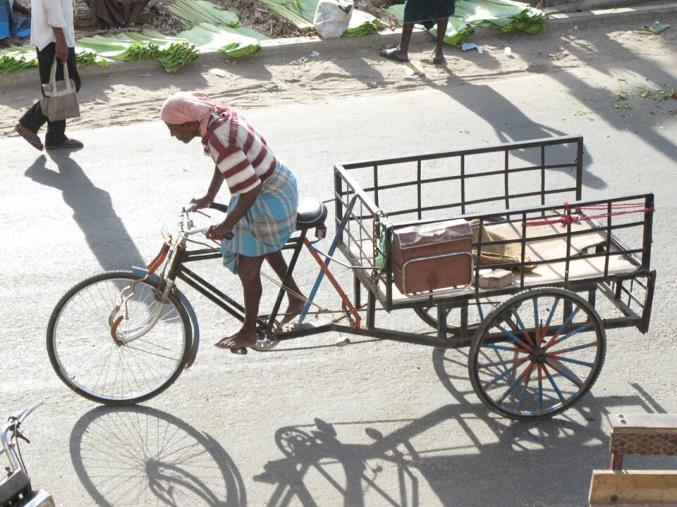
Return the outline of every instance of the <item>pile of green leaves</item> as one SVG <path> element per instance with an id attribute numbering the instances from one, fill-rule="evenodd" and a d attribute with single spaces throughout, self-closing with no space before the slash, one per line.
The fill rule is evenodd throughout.
<path id="1" fill-rule="evenodd" d="M 527 4 L 510 0 L 457 0 L 456 4 L 455 15 L 449 18 L 449 22 L 444 40 L 446 44 L 457 45 L 465 41 L 473 34 L 476 27 L 496 28 L 505 31 L 518 30 L 529 33 L 537 33 L 543 29 L 546 18 L 544 11 L 533 8 Z M 404 4 L 392 5 L 387 11 L 402 24 L 404 15 Z M 436 37 L 436 29 L 434 26 L 429 32 Z"/>
<path id="2" fill-rule="evenodd" d="M 177 35 L 194 45 L 200 53 L 214 51 L 218 51 L 231 58 L 238 58 L 252 54 L 260 50 L 259 38 L 257 38 L 247 35 L 250 31 L 261 37 L 266 37 L 251 30 L 247 31 L 240 28 L 218 27 L 208 23 L 201 23 L 190 29 Z"/>
<path id="3" fill-rule="evenodd" d="M 366 12 L 353 9 L 349 25 L 344 34 L 345 37 L 353 37 L 362 36 L 377 32 L 381 23 L 377 18 Z"/>
<path id="4" fill-rule="evenodd" d="M 460 18 L 455 16 L 449 18 L 447 29 L 445 33 L 444 42 L 449 45 L 457 45 L 470 38 L 474 32 L 473 26 Z M 396 4 L 388 8 L 388 12 L 401 24 L 403 23 L 404 15 L 404 4 Z M 437 31 L 436 26 L 428 31 L 436 38 Z M 456 11 L 458 14 L 458 7 Z"/>
<path id="5" fill-rule="evenodd" d="M 201 23 L 209 23 L 215 25 L 224 25 L 234 28 L 240 26 L 240 22 L 238 16 L 234 13 L 218 6 L 207 0 L 176 0 L 176 2 L 168 7 L 168 10 L 175 16 L 181 20 L 185 28 L 189 29 Z"/>
<path id="6" fill-rule="evenodd" d="M 21 46 L 13 46 L 0 52 L 0 74 L 8 74 L 20 71 L 29 68 L 37 68 L 38 64 L 36 51 L 34 46 L 27 45 Z M 78 46 L 76 46 L 76 61 L 78 66 L 90 65 L 93 64 L 103 66 L 107 65 L 107 61 L 92 51 Z"/>
<path id="7" fill-rule="evenodd" d="M 306 31 L 310 31 L 314 29 L 313 20 L 316 7 L 319 0 L 257 0 L 257 2 L 284 18 L 293 23 L 299 30 Z"/>
<path id="8" fill-rule="evenodd" d="M 546 16 L 543 11 L 533 8 L 525 3 L 509 0 L 456 0 L 456 15 L 472 25 L 499 29 L 503 31 L 519 30 L 529 33 L 535 33 L 543 29 Z"/>
<path id="9" fill-rule="evenodd" d="M 130 61 L 148 60 L 153 59 L 158 60 L 165 70 L 170 73 L 175 72 L 189 62 L 197 59 L 199 54 L 196 48 L 189 41 L 179 38 L 167 36 L 155 31 L 147 30 L 148 31 L 112 34 L 104 36 L 100 35 L 79 40 L 78 45 L 95 52 L 102 57 L 115 60 Z"/>
<path id="10" fill-rule="evenodd" d="M 284 18 L 290 21 L 301 31 L 310 31 L 314 29 L 314 16 L 319 0 L 257 0 L 257 2 Z M 380 24 L 379 20 L 367 12 L 354 9 L 353 10 L 349 26 L 344 35 L 348 37 L 352 37 L 366 35 L 377 31 Z"/>
<path id="11" fill-rule="evenodd" d="M 4 74 L 8 74 L 20 71 L 21 70 L 38 66 L 36 50 L 33 46 L 13 46 L 0 52 L 0 73 Z"/>

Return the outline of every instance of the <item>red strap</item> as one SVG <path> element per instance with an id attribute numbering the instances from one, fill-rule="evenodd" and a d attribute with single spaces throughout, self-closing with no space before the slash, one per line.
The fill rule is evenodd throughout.
<path id="1" fill-rule="evenodd" d="M 620 203 L 612 204 L 611 209 L 616 209 L 619 211 L 614 211 L 592 215 L 576 216 L 572 215 L 568 202 L 563 203 L 564 214 L 557 218 L 537 220 L 523 222 L 524 227 L 544 225 L 560 224 L 564 227 L 570 224 L 578 222 L 582 220 L 595 219 L 640 212 L 645 214 L 654 212 L 654 208 L 646 208 L 643 203 Z M 597 205 L 576 206 L 576 210 L 599 210 L 608 209 L 608 205 L 602 204 Z"/>

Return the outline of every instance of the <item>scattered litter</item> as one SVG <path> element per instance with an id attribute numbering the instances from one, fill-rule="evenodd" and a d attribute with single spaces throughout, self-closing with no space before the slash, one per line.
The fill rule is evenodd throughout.
<path id="1" fill-rule="evenodd" d="M 462 51 L 466 51 L 474 49 L 476 49 L 479 54 L 483 54 L 483 49 L 479 46 L 474 43 L 469 43 L 465 42 L 467 43 L 463 43 L 461 47 Z"/>
<path id="2" fill-rule="evenodd" d="M 504 55 L 508 56 L 512 56 L 512 54 L 511 47 L 505 47 L 504 50 Z"/>
<path id="3" fill-rule="evenodd" d="M 343 338 L 345 339 L 340 339 L 334 344 L 339 347 L 347 345 L 351 343 L 350 339 L 348 338 Z"/>
<path id="4" fill-rule="evenodd" d="M 224 77 L 228 74 L 223 70 L 218 68 L 213 68 L 208 71 L 209 74 L 215 75 L 219 77 Z"/>
<path id="5" fill-rule="evenodd" d="M 311 51 L 310 56 L 312 58 L 316 58 L 320 56 L 320 53 L 317 51 Z"/>
<path id="6" fill-rule="evenodd" d="M 408 77 L 419 76 L 423 76 L 424 74 L 422 70 L 420 69 L 410 61 L 406 62 L 404 62 L 405 69 L 405 73 Z"/>
<path id="7" fill-rule="evenodd" d="M 367 86 L 371 88 L 376 88 L 378 87 L 378 83 L 375 81 L 371 81 L 367 83 Z"/>
<path id="8" fill-rule="evenodd" d="M 668 24 L 661 23 L 657 20 L 650 24 L 644 26 L 644 29 L 656 34 L 659 34 L 671 27 L 671 26 L 672 25 Z"/>
<path id="9" fill-rule="evenodd" d="M 282 87 L 276 83 L 272 82 L 265 82 L 267 83 L 262 83 L 262 87 L 268 92 L 276 92 L 283 91 Z"/>

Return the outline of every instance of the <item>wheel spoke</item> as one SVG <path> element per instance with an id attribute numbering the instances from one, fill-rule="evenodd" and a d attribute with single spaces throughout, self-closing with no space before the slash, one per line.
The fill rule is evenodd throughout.
<path id="1" fill-rule="evenodd" d="M 80 394 L 94 400 L 106 402 L 122 402 L 146 399 L 164 388 L 175 379 L 183 366 L 183 359 L 187 351 L 189 326 L 186 314 L 172 297 L 160 304 L 155 297 L 156 288 L 147 281 L 136 284 L 133 293 L 123 309 L 125 318 L 117 331 L 119 336 L 130 335 L 156 321 L 133 345 L 117 346 L 112 341 L 109 318 L 122 290 L 137 279 L 127 272 L 116 272 L 99 275 L 83 282 L 70 291 L 54 310 L 49 333 L 50 360 L 63 381 Z M 152 319 L 155 311 L 161 311 L 158 319 Z"/>
<path id="2" fill-rule="evenodd" d="M 579 379 L 575 376 L 563 365 L 557 360 L 552 360 L 548 358 L 545 363 L 552 368 L 558 373 L 567 379 L 578 387 L 581 387 L 582 383 Z"/>
<path id="3" fill-rule="evenodd" d="M 575 293 L 562 288 L 539 288 L 526 291 L 511 298 L 496 306 L 486 318 L 473 342 L 469 363 L 469 370 L 474 389 L 483 402 L 501 414 L 518 419 L 535 419 L 552 416 L 570 407 L 594 384 L 603 363 L 605 347 L 603 325 L 590 303 Z"/>

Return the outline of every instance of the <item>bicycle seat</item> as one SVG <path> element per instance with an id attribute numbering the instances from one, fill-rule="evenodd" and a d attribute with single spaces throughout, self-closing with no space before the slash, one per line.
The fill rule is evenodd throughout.
<path id="1" fill-rule="evenodd" d="M 305 198 L 299 202 L 297 211 L 296 230 L 302 230 L 322 226 L 327 216 L 327 209 L 325 205 L 315 198 Z"/>

